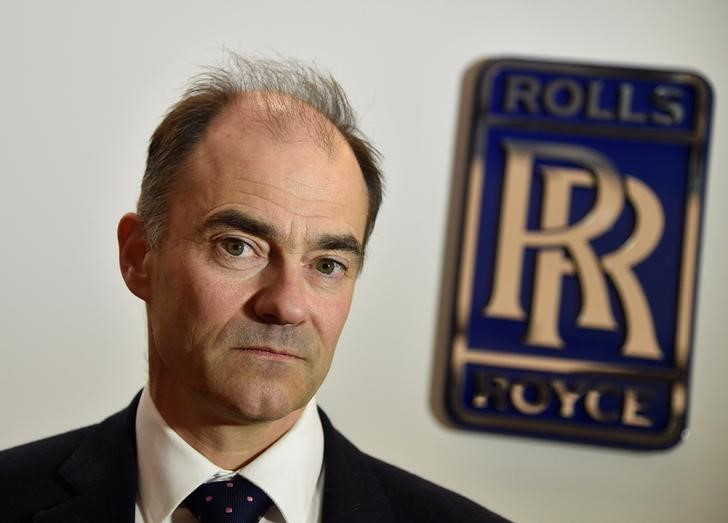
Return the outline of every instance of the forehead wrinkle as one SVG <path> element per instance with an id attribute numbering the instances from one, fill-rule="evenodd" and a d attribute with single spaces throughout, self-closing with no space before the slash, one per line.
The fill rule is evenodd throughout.
<path id="1" fill-rule="evenodd" d="M 297 195 L 294 191 L 285 188 L 271 182 L 255 181 L 247 179 L 243 180 L 245 185 L 256 186 L 260 186 L 284 193 L 286 196 L 295 200 L 313 204 L 319 204 L 321 203 L 345 206 L 344 202 L 334 199 L 310 198 Z M 264 195 L 257 194 L 245 188 L 234 189 L 236 192 L 268 201 L 280 207 L 280 205 L 275 203 Z M 302 182 L 296 182 L 300 187 L 315 188 L 315 185 L 300 183 Z"/>
<path id="2" fill-rule="evenodd" d="M 292 208 L 289 206 L 253 193 L 242 192 L 249 197 L 249 201 L 243 203 L 235 201 L 219 204 L 215 209 L 225 208 L 225 207 L 234 209 L 242 207 L 252 209 L 259 215 L 267 215 L 273 207 L 282 215 L 290 217 L 288 226 L 284 228 L 274 226 L 282 231 L 285 229 L 289 230 L 289 235 L 293 235 L 294 221 L 298 219 L 303 221 L 311 219 L 318 220 L 334 220 L 330 214 L 320 214 L 321 205 L 315 204 L 322 203 L 339 208 L 347 207 L 341 202 L 322 200 L 308 200 L 306 201 L 314 205 L 310 212 L 305 212 L 297 207 Z M 337 220 L 351 230 L 351 234 L 355 236 L 356 227 L 353 224 L 343 220 Z M 270 220 L 254 218 L 259 221 L 264 221 L 269 224 Z M 244 211 L 238 211 L 244 214 Z"/>
<path id="3" fill-rule="evenodd" d="M 257 169 L 248 165 L 244 159 L 236 165 L 235 169 L 247 171 L 248 175 L 239 180 L 245 184 L 252 186 L 258 186 L 280 192 L 299 201 L 306 201 L 312 204 L 319 203 L 346 204 L 337 200 L 329 200 L 317 198 L 307 198 L 299 196 L 291 189 L 284 187 L 285 179 L 292 181 L 298 186 L 309 189 L 317 189 L 317 185 L 313 182 L 305 183 L 296 177 L 294 173 L 278 173 L 284 183 L 265 180 L 277 177 L 269 173 L 261 172 Z M 189 159 L 186 171 L 199 172 L 204 172 L 204 169 L 194 169 L 193 162 L 198 165 L 205 164 L 213 171 L 213 175 L 222 175 L 226 172 L 230 172 L 230 168 L 220 151 L 221 144 L 217 140 L 213 140 L 212 136 L 208 136 L 207 144 L 196 147 Z M 288 142 L 291 143 L 306 143 L 316 147 L 314 143 L 302 139 Z M 242 188 L 236 190 L 244 194 L 266 198 L 254 194 Z M 351 173 L 342 173 L 339 181 L 343 183 Z M 224 138 L 236 138 L 228 131 Z M 329 164 L 335 163 L 336 158 L 328 157 Z M 256 174 L 260 175 L 258 180 L 253 179 Z M 342 146 L 348 147 L 345 141 Z M 361 177 L 361 173 L 354 173 Z M 276 142 L 283 145 L 285 142 Z"/>
<path id="4" fill-rule="evenodd" d="M 292 208 L 285 203 L 281 203 L 262 195 L 247 191 L 241 188 L 235 192 L 246 195 L 250 200 L 243 202 L 233 200 L 221 202 L 208 212 L 208 215 L 219 211 L 216 210 L 227 207 L 231 208 L 248 207 L 262 214 L 270 213 L 271 207 L 278 209 L 284 214 L 300 218 L 326 219 L 333 220 L 332 216 L 328 214 L 320 214 L 319 209 L 323 206 L 317 204 L 324 204 L 338 208 L 347 208 L 346 204 L 337 200 L 309 199 L 299 198 L 293 194 L 289 195 L 294 199 L 301 200 L 314 205 L 312 212 L 306 212 L 299 210 L 300 206 L 296 206 Z"/>
<path id="5" fill-rule="evenodd" d="M 325 214 L 316 214 L 316 208 L 325 205 L 334 206 L 338 208 L 346 208 L 347 204 L 341 200 L 317 198 L 308 198 L 297 195 L 294 191 L 285 188 L 271 182 L 259 181 L 245 178 L 241 180 L 241 187 L 237 187 L 231 191 L 245 196 L 250 199 L 243 204 L 264 214 L 270 205 L 287 213 L 302 218 L 329 218 Z M 284 203 L 277 201 L 273 194 L 261 194 L 253 190 L 256 185 L 283 194 L 291 200 L 304 203 L 308 206 L 314 206 L 313 214 L 294 210 L 302 207 L 294 204 L 291 208 Z M 187 186 L 177 189 L 188 194 L 199 194 L 199 188 Z M 221 202 L 216 208 L 226 205 L 240 205 L 240 201 Z M 206 185 L 207 190 L 202 190 L 209 195 L 215 191 L 215 185 Z M 306 184 L 295 182 L 304 187 L 315 187 L 315 185 Z"/>

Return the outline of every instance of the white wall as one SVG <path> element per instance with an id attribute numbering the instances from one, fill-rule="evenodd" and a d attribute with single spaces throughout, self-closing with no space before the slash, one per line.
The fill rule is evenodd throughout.
<path id="1" fill-rule="evenodd" d="M 222 57 L 222 46 L 244 52 L 279 53 L 316 61 L 341 80 L 362 117 L 364 127 L 383 152 L 389 189 L 348 325 L 340 343 L 333 371 L 318 398 L 340 428 L 364 449 L 462 493 L 515 520 L 539 522 L 644 522 L 723 521 L 728 510 L 725 387 L 728 365 L 726 308 L 728 251 L 726 240 L 728 183 L 727 178 L 728 74 L 727 5 L 723 0 L 661 1 L 372 1 L 213 1 L 83 2 L 4 2 L 0 23 L 0 181 L 0 409 L 4 417 L 0 448 L 93 422 L 126 404 L 145 379 L 145 324 L 142 305 L 124 288 L 116 264 L 115 228 L 118 217 L 135 204 L 148 136 L 191 74 Z M 700 70 L 712 80 L 716 96 L 691 401 L 689 438 L 671 452 L 647 454 L 454 431 L 439 426 L 428 409 L 428 393 L 460 77 L 466 66 L 476 59 L 504 54 Z"/>

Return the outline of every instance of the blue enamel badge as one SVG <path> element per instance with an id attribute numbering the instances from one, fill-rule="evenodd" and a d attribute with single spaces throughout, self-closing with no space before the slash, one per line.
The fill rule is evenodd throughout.
<path id="1" fill-rule="evenodd" d="M 702 78 L 690 73 L 516 60 L 485 61 L 471 68 L 464 84 L 458 157 L 456 161 L 442 296 L 434 393 L 437 412 L 450 423 L 467 428 L 645 449 L 665 448 L 680 442 L 686 425 L 689 371 L 711 102 L 711 89 Z"/>

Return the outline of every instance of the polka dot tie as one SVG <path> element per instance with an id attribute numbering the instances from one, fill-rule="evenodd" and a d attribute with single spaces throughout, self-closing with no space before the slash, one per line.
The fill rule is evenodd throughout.
<path id="1" fill-rule="evenodd" d="M 237 475 L 233 478 L 228 480 L 206 483 L 199 487 L 182 502 L 201 523 L 257 523 L 268 509 L 272 503 L 269 497 L 259 488 L 249 481 Z"/>

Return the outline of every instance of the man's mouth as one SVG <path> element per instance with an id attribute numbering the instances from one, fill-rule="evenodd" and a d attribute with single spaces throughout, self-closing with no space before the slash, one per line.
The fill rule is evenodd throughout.
<path id="1" fill-rule="evenodd" d="M 257 346 L 253 347 L 236 347 L 237 350 L 261 357 L 273 359 L 286 360 L 303 359 L 299 356 L 289 350 L 272 347 Z"/>

